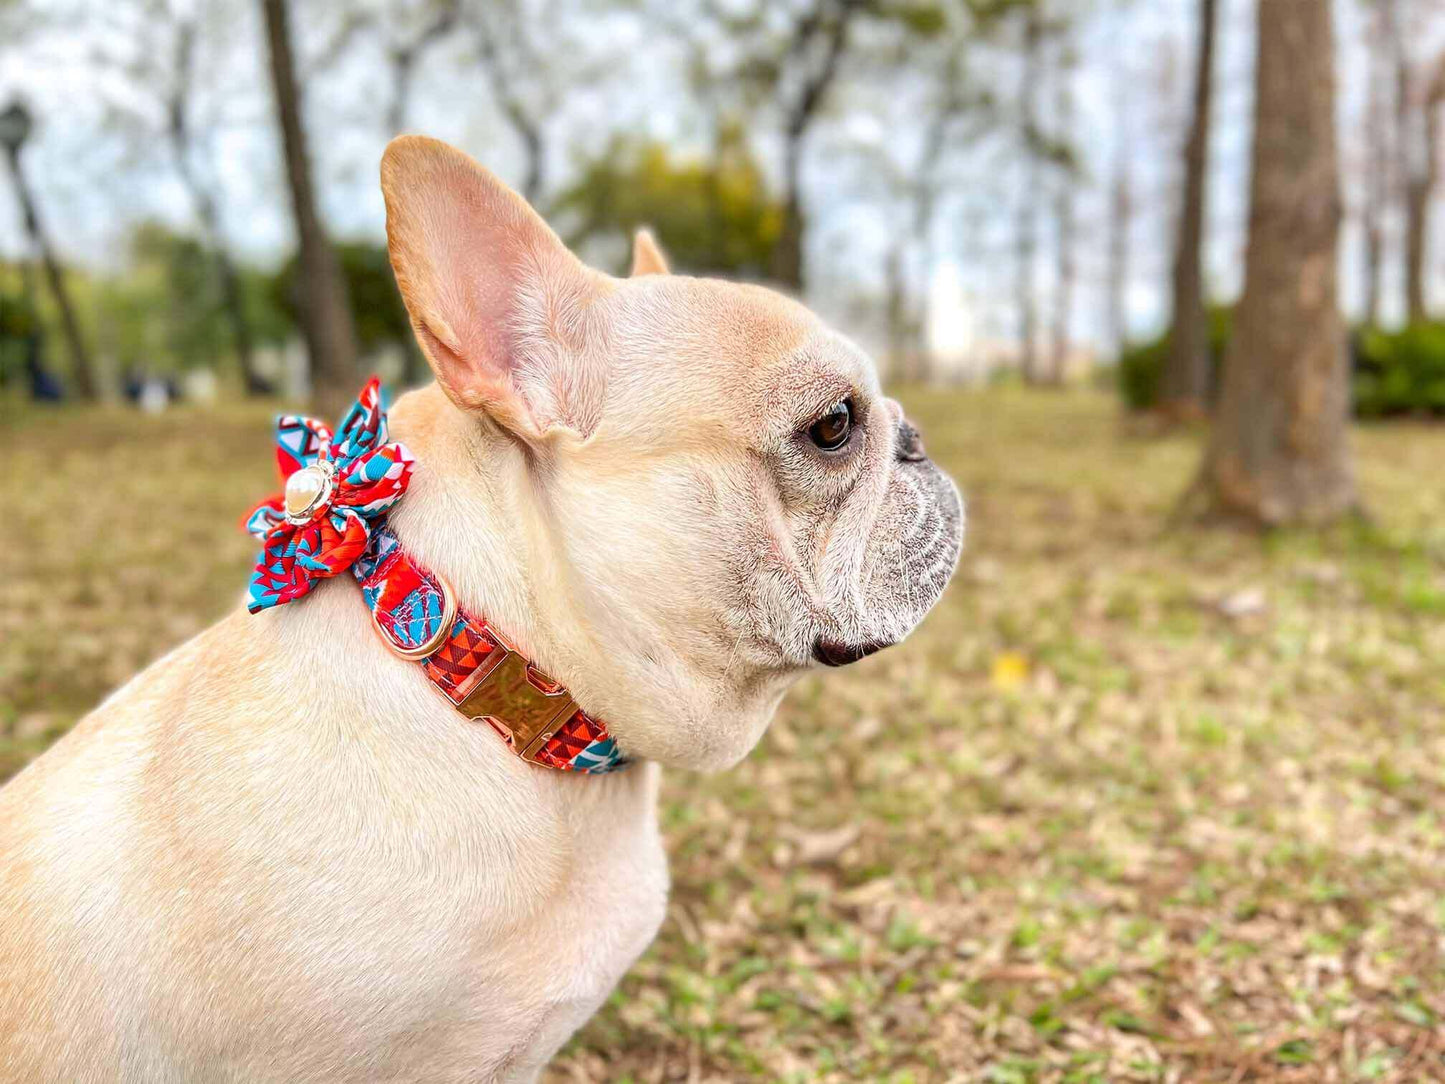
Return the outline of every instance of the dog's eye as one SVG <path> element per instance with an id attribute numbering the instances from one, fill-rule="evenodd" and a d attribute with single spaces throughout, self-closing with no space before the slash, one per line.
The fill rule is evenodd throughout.
<path id="1" fill-rule="evenodd" d="M 840 449 L 848 442 L 853 426 L 853 404 L 851 398 L 840 401 L 832 407 L 808 429 L 808 436 L 818 448 L 827 451 L 835 451 Z"/>

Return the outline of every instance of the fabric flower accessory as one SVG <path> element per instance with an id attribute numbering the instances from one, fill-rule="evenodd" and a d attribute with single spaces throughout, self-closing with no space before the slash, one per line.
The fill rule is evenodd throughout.
<path id="1" fill-rule="evenodd" d="M 414 465 L 413 455 L 400 443 L 387 443 L 387 427 L 379 380 L 374 376 L 364 387 L 335 434 L 321 421 L 298 415 L 282 415 L 277 420 L 277 459 L 284 492 L 261 503 L 247 516 L 245 528 L 264 544 L 248 588 L 248 610 L 253 613 L 305 596 L 319 579 L 332 577 L 349 569 L 366 548 L 373 531 L 408 487 Z"/>

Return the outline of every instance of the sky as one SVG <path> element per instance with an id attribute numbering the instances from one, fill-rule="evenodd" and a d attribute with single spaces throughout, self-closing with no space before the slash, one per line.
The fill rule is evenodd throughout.
<path id="1" fill-rule="evenodd" d="M 1146 335 L 1165 323 L 1182 139 L 1191 89 L 1195 0 L 1059 0 L 1075 16 L 1074 61 L 1065 82 L 1074 102 L 1067 133 L 1079 166 L 1070 177 L 1026 168 L 1007 130 L 951 140 L 936 225 L 913 265 L 917 289 L 931 300 L 934 341 L 962 348 L 1016 337 L 1014 230 L 1022 200 L 1050 208 L 1061 183 L 1071 192 L 1079 280 L 1071 306 L 1070 339 L 1105 349 L 1106 245 L 1112 179 L 1122 155 L 1134 185 L 1126 295 L 1130 331 Z M 138 222 L 153 217 L 186 228 L 195 217 L 158 132 L 168 53 L 163 26 L 134 17 L 140 7 L 115 0 L 33 0 L 7 10 L 0 0 L 0 20 L 39 10 L 43 26 L 17 36 L 0 21 L 0 103 L 21 92 L 40 119 L 25 165 L 51 233 L 65 258 L 105 271 L 124 269 L 127 235 Z M 811 211 L 809 300 L 844 323 L 864 329 L 881 293 L 888 250 L 908 221 L 907 206 L 882 178 L 907 175 L 920 155 L 927 87 L 907 66 L 886 80 L 847 70 L 808 149 L 803 178 Z M 686 90 L 686 52 L 678 42 L 637 16 L 637 5 L 592 5 L 550 29 L 571 81 L 546 123 L 552 190 L 566 181 L 579 153 L 599 153 L 615 132 L 652 137 L 700 154 L 708 139 L 705 122 Z M 274 264 L 289 250 L 293 238 L 256 5 L 242 0 L 197 0 L 205 14 L 197 114 L 210 174 L 221 192 L 226 241 L 247 261 Z M 314 58 L 337 25 L 341 4 L 293 0 L 313 153 L 325 217 L 335 237 L 382 239 L 384 218 L 375 170 L 389 133 L 382 128 L 390 80 L 379 38 L 361 32 L 333 65 L 314 72 Z M 1210 160 L 1205 263 L 1212 294 L 1227 299 L 1239 290 L 1248 206 L 1254 0 L 1221 0 Z M 419 68 L 407 127 L 456 143 L 514 183 L 523 173 L 519 147 L 490 98 L 465 36 L 428 51 Z M 1355 206 L 1362 170 L 1368 44 L 1359 0 L 1336 0 L 1338 115 L 1347 209 Z M 1021 72 L 1012 51 L 980 50 L 972 78 L 1004 99 L 1016 93 Z M 1445 2 L 1405 0 L 1420 6 L 1411 46 L 1424 58 L 1445 47 Z M 1346 309 L 1356 311 L 1361 293 L 1358 223 L 1351 216 L 1342 235 L 1342 292 Z M 1040 254 L 1034 278 L 1047 324 L 1054 287 L 1053 226 L 1048 213 L 1039 216 Z M 12 258 L 25 251 L 19 213 L 7 189 L 0 188 L 0 253 Z M 1445 304 L 1445 211 L 1435 213 L 1431 289 L 1437 305 Z M 766 165 L 776 171 L 781 148 L 766 110 L 748 132 Z M 1399 276 L 1385 292 L 1387 319 L 1401 314 Z M 1057 73 L 1051 67 L 1043 97 L 1050 106 Z"/>

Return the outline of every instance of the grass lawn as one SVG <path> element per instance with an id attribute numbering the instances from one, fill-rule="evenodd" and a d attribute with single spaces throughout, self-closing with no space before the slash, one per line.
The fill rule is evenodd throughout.
<path id="1" fill-rule="evenodd" d="M 1164 529 L 1198 456 L 1192 439 L 1132 436 L 1106 397 L 1006 391 L 905 395 L 935 454 L 969 498 L 969 539 L 954 586 L 909 644 L 797 688 L 759 749 L 739 769 L 713 778 L 672 774 L 663 793 L 675 888 L 665 929 L 602 1013 L 562 1052 L 548 1081 L 1265 1081 L 1445 1081 L 1445 428 L 1399 424 L 1355 433 L 1360 480 L 1375 521 L 1314 537 Z M 18 770 L 121 680 L 237 603 L 254 553 L 238 519 L 272 483 L 268 408 L 242 407 L 219 413 L 11 412 L 0 435 L 6 545 L 0 553 L 0 779 Z"/>

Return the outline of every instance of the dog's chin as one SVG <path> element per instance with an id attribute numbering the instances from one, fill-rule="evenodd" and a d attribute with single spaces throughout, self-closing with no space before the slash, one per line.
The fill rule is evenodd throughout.
<path id="1" fill-rule="evenodd" d="M 814 660 L 828 667 L 839 667 L 851 664 L 892 645 L 892 641 L 875 641 L 857 645 L 852 645 L 830 640 L 820 637 L 813 643 L 812 654 Z"/>

